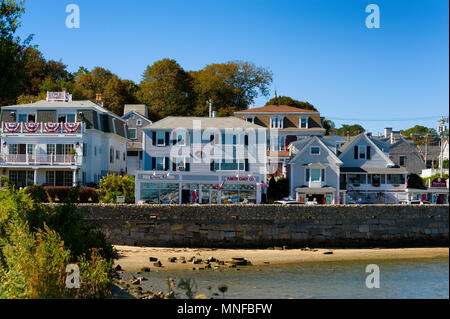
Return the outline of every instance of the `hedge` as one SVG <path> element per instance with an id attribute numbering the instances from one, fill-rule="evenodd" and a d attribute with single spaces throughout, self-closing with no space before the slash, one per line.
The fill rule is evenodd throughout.
<path id="1" fill-rule="evenodd" d="M 62 202 L 70 198 L 71 191 L 76 189 L 75 187 L 67 186 L 44 186 L 36 184 L 35 185 L 27 187 L 27 193 L 35 200 L 39 202 L 48 202 L 48 197 L 50 197 L 53 202 Z M 78 187 L 78 203 L 97 203 L 98 201 L 97 189 L 90 187 Z"/>

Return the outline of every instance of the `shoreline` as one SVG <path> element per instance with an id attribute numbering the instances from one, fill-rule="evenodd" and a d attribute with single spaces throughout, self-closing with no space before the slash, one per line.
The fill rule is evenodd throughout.
<path id="1" fill-rule="evenodd" d="M 367 260 L 412 259 L 449 257 L 449 247 L 417 248 L 383 248 L 361 249 L 311 249 L 307 248 L 297 249 L 284 249 L 279 248 L 271 249 L 225 249 L 203 248 L 181 248 L 143 247 L 115 245 L 120 257 L 114 262 L 114 266 L 120 265 L 121 270 L 127 272 L 140 272 L 145 267 L 150 271 L 192 270 L 195 268 L 200 270 L 209 268 L 217 270 L 227 270 L 236 267 L 230 262 L 235 258 L 242 258 L 251 262 L 251 266 L 262 266 L 267 267 L 279 265 L 299 264 L 310 262 L 348 261 Z M 155 261 L 150 261 L 148 257 L 154 257 L 163 265 L 159 267 L 154 265 Z M 195 263 L 189 261 L 193 257 L 201 262 Z M 207 262 L 211 257 L 219 261 Z M 169 258 L 176 258 L 172 263 Z"/>

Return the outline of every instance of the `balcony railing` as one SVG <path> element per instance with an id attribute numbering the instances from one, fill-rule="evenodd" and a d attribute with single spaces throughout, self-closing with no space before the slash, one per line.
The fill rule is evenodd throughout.
<path id="1" fill-rule="evenodd" d="M 82 157 L 77 155 L 72 155 L 46 154 L 42 155 L 26 154 L 0 154 L 0 164 L 7 165 L 21 164 L 26 165 L 81 165 Z"/>
<path id="2" fill-rule="evenodd" d="M 2 122 L 1 129 L 1 134 L 80 134 L 84 133 L 85 127 L 84 123 L 80 122 L 70 123 L 38 122 L 37 123 L 19 122 L 16 123 L 12 122 Z"/>

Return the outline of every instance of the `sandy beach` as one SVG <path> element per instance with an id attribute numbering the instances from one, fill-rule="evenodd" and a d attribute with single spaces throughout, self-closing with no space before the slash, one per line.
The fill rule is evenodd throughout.
<path id="1" fill-rule="evenodd" d="M 135 272 L 139 271 L 144 267 L 148 267 L 152 270 L 164 271 L 188 269 L 190 270 L 194 267 L 204 267 L 204 261 L 211 257 L 225 262 L 225 265 L 219 267 L 225 269 L 228 267 L 226 262 L 232 260 L 232 258 L 244 258 L 249 261 L 255 266 L 265 266 L 289 264 L 295 264 L 307 262 L 316 262 L 339 261 L 394 259 L 411 259 L 424 258 L 449 257 L 449 247 L 437 248 L 410 248 L 380 249 L 376 248 L 372 249 L 290 249 L 283 250 L 279 249 L 233 249 L 183 248 L 166 248 L 123 246 L 115 246 L 119 253 L 119 259 L 115 261 L 115 265 L 120 265 L 123 271 L 130 272 Z M 154 261 L 150 261 L 149 257 L 157 258 L 161 262 L 162 266 L 158 267 L 154 265 Z M 188 260 L 193 257 L 204 260 L 199 264 L 194 264 Z M 167 259 L 176 257 L 175 262 L 171 262 Z M 182 262 L 183 256 L 186 262 Z"/>

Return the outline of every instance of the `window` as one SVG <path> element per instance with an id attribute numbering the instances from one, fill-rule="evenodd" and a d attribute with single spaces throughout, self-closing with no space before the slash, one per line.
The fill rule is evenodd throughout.
<path id="1" fill-rule="evenodd" d="M 155 170 L 161 171 L 165 170 L 165 161 L 163 157 L 158 157 L 156 158 L 155 159 Z"/>
<path id="2" fill-rule="evenodd" d="M 185 158 L 175 158 L 174 165 L 175 171 L 185 171 Z"/>
<path id="3" fill-rule="evenodd" d="M 360 146 L 358 147 L 359 149 L 359 158 L 361 159 L 365 159 L 366 157 L 366 147 L 364 146 Z"/>
<path id="4" fill-rule="evenodd" d="M 275 116 L 270 118 L 270 127 L 273 128 L 283 128 L 283 125 L 284 117 L 280 116 Z"/>
<path id="5" fill-rule="evenodd" d="M 406 157 L 404 156 L 400 156 L 399 159 L 399 165 L 401 166 L 405 166 L 405 161 Z"/>
<path id="6" fill-rule="evenodd" d="M 136 139 L 137 137 L 136 138 L 137 133 L 137 129 L 135 128 L 129 128 L 128 131 L 128 135 L 129 139 Z"/>
<path id="7" fill-rule="evenodd" d="M 405 182 L 405 178 L 403 174 L 388 174 L 387 177 L 387 184 L 404 184 Z"/>
<path id="8" fill-rule="evenodd" d="M 10 155 L 14 155 L 18 154 L 18 144 L 9 144 L 9 153 Z"/>
<path id="9" fill-rule="evenodd" d="M 123 152 L 123 161 L 126 161 L 126 154 L 127 153 Z"/>
<path id="10" fill-rule="evenodd" d="M 245 168 L 245 164 L 244 162 L 240 162 L 236 160 L 224 160 L 223 158 L 223 160 L 215 162 L 214 163 L 214 170 L 244 170 Z"/>
<path id="11" fill-rule="evenodd" d="M 28 114 L 19 114 L 18 117 L 18 122 L 27 122 L 28 120 Z"/>
<path id="12" fill-rule="evenodd" d="M 368 184 L 370 184 L 373 186 L 380 186 L 381 184 L 385 184 L 385 174 L 369 174 L 368 177 Z"/>
<path id="13" fill-rule="evenodd" d="M 137 127 L 138 126 L 142 126 L 142 120 L 138 119 L 136 122 Z"/>
<path id="14" fill-rule="evenodd" d="M 54 144 L 47 144 L 47 155 L 55 155 L 56 153 L 56 145 Z"/>
<path id="15" fill-rule="evenodd" d="M 97 148 L 95 145 L 94 150 L 94 156 L 97 156 Z"/>
<path id="16" fill-rule="evenodd" d="M 58 117 L 58 123 L 74 123 L 75 121 L 75 114 L 60 114 Z"/>
<path id="17" fill-rule="evenodd" d="M 176 144 L 180 146 L 184 146 L 185 144 L 186 137 L 185 139 L 186 134 L 184 133 L 177 133 L 176 138 Z"/>
<path id="18" fill-rule="evenodd" d="M 311 155 L 320 155 L 320 147 L 314 146 L 312 147 L 311 147 L 310 151 Z"/>
<path id="19" fill-rule="evenodd" d="M 165 146 L 165 132 L 159 131 L 156 132 L 156 137 L 157 145 L 160 146 Z"/>
<path id="20" fill-rule="evenodd" d="M 308 128 L 308 117 L 300 117 L 299 122 L 299 127 L 302 128 Z"/>
<path id="21" fill-rule="evenodd" d="M 120 158 L 120 151 L 118 150 L 116 150 L 116 160 L 119 160 Z"/>
<path id="22" fill-rule="evenodd" d="M 310 172 L 311 178 L 310 180 L 313 182 L 316 182 L 321 180 L 321 170 L 319 169 L 311 169 L 311 174 Z"/>
<path id="23" fill-rule="evenodd" d="M 244 120 L 250 123 L 254 124 L 254 121 L 255 117 L 253 116 L 244 116 Z"/>
<path id="24" fill-rule="evenodd" d="M 88 152 L 88 148 L 87 143 L 83 143 L 83 157 L 85 157 L 89 154 L 87 154 Z"/>
<path id="25" fill-rule="evenodd" d="M 35 144 L 27 144 L 27 154 L 29 155 L 33 155 L 35 152 Z"/>
<path id="26" fill-rule="evenodd" d="M 349 183 L 354 184 L 366 184 L 366 175 L 362 174 L 349 174 L 348 177 Z"/>
<path id="27" fill-rule="evenodd" d="M 114 148 L 112 147 L 110 147 L 110 163 L 114 163 Z"/>

